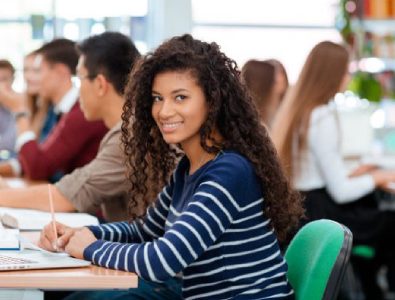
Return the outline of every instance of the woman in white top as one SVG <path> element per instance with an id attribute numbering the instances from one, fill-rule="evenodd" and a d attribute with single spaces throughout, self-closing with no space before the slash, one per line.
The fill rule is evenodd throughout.
<path id="1" fill-rule="evenodd" d="M 353 233 L 355 244 L 363 244 L 373 246 L 376 250 L 377 264 L 384 263 L 388 265 L 394 264 L 395 259 L 388 259 L 386 252 L 393 256 L 395 246 L 395 223 L 395 213 L 379 211 L 373 192 L 377 188 L 386 188 L 389 182 L 395 182 L 395 172 L 381 170 L 371 165 L 362 165 L 350 173 L 346 168 L 340 152 L 341 138 L 339 131 L 338 119 L 335 107 L 329 103 L 336 93 L 343 91 L 348 81 L 348 67 L 349 55 L 345 48 L 337 44 L 325 41 L 320 43 L 313 48 L 307 59 L 296 84 L 281 106 L 272 126 L 272 136 L 283 164 L 292 180 L 294 187 L 305 194 L 306 215 L 308 220 L 324 218 L 334 219 L 348 226 Z M 367 272 L 371 277 L 361 279 L 368 299 L 370 295 L 376 299 L 380 299 L 380 291 L 375 282 L 374 272 Z M 390 287 L 395 287 L 395 282 L 389 282 Z"/>

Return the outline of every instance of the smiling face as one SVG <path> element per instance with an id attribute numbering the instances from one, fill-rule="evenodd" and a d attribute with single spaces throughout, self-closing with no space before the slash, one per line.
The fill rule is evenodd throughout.
<path id="1" fill-rule="evenodd" d="M 188 71 L 168 71 L 156 75 L 153 81 L 152 90 L 152 96 L 153 100 L 152 109 L 152 115 L 163 136 L 164 140 L 169 144 L 180 144 L 186 153 L 192 147 L 200 147 L 200 135 L 199 130 L 207 119 L 208 111 L 208 107 L 204 93 L 202 89 L 197 83 L 195 77 Z"/>

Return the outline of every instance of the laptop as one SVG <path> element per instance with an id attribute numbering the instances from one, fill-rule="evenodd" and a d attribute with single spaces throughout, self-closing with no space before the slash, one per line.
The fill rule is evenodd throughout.
<path id="1" fill-rule="evenodd" d="M 18 270 L 31 269 L 42 269 L 65 268 L 84 267 L 89 266 L 92 264 L 88 261 L 74 258 L 60 254 L 56 253 L 48 253 L 40 251 L 27 249 L 20 251 L 0 251 L 0 271 Z"/>

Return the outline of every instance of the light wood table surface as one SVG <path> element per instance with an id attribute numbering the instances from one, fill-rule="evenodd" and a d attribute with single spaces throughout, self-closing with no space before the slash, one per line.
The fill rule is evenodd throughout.
<path id="1" fill-rule="evenodd" d="M 113 270 L 95 266 L 89 266 L 90 267 L 60 269 L 30 270 L 4 271 L 0 272 L 0 288 L 17 289 L 31 289 L 54 290 L 74 290 L 123 289 L 136 288 L 138 279 L 136 274 L 121 271 Z"/>
<path id="2" fill-rule="evenodd" d="M 138 287 L 138 276 L 133 273 L 109 269 L 92 265 L 87 267 L 53 269 L 31 270 L 0 271 L 0 299 L 35 300 L 40 300 L 44 299 L 44 291 L 47 290 L 97 290 L 128 289 Z M 21 234 L 32 242 L 37 243 L 40 232 L 22 232 Z"/>
<path id="3" fill-rule="evenodd" d="M 133 273 L 105 268 L 92 265 L 88 267 L 72 268 L 54 269 L 32 270 L 0 271 L 0 288 L 28 288 L 69 290 L 80 289 L 127 289 L 137 287 L 138 276 Z M 39 237 L 39 232 L 22 232 L 22 235 L 37 244 Z"/>

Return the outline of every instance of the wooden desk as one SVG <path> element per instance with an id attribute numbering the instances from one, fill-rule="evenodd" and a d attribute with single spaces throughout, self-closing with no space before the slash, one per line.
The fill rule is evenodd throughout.
<path id="1" fill-rule="evenodd" d="M 31 289 L 54 290 L 64 290 L 115 289 L 127 289 L 137 287 L 137 274 L 108 269 L 95 266 L 89 266 L 91 267 L 60 269 L 33 270 L 11 271 L 0 271 L 0 288 L 17 289 Z"/>
<path id="2" fill-rule="evenodd" d="M 137 287 L 138 281 L 138 277 L 136 274 L 122 271 L 113 270 L 92 265 L 88 267 L 78 268 L 51 269 L 35 270 L 0 271 L 0 299 L 7 299 L 2 297 L 3 294 L 10 293 L 10 290 L 20 289 L 21 294 L 25 294 L 18 299 L 33 299 L 26 295 L 26 290 L 30 289 L 34 299 L 43 299 L 43 292 L 37 294 L 37 290 L 72 290 L 125 289 L 133 288 Z M 37 241 L 39 237 L 39 232 L 23 232 L 22 234 L 33 242 Z"/>

